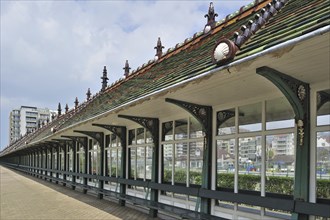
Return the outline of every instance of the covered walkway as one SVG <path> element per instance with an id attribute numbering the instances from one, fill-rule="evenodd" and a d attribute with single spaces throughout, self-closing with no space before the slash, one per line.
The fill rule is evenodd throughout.
<path id="1" fill-rule="evenodd" d="M 28 176 L 9 169 L 0 165 L 0 182 L 1 186 L 0 193 L 1 206 L 0 213 L 0 220 L 6 220 L 13 219 L 17 220 L 26 219 L 40 219 L 44 220 L 51 219 L 86 219 L 90 220 L 103 219 L 140 219 L 151 219 L 148 215 L 139 211 L 105 200 L 97 199 L 95 196 L 83 194 L 78 191 L 72 190 L 66 187 Z"/>

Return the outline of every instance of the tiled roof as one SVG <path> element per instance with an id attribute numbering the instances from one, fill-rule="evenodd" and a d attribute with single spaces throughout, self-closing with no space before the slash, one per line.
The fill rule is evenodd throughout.
<path id="1" fill-rule="evenodd" d="M 254 20 L 255 15 L 272 0 L 266 0 L 261 2 L 257 1 L 241 8 L 241 9 L 233 14 L 229 15 L 224 19 L 216 23 L 216 27 L 206 34 L 202 32 L 197 33 L 191 38 L 186 39 L 183 43 L 177 44 L 175 48 L 170 49 L 157 61 L 151 61 L 134 71 L 125 79 L 121 79 L 107 88 L 104 92 L 98 94 L 88 101 L 81 104 L 76 111 L 72 110 L 68 113 L 60 117 L 50 124 L 39 130 L 28 138 L 28 142 L 35 142 L 44 138 L 52 134 L 50 127 L 54 127 L 59 130 L 101 114 L 136 99 L 156 91 L 201 74 L 218 66 L 212 62 L 211 55 L 217 40 L 223 37 L 233 40 L 234 32 L 239 31 L 242 25 L 247 25 L 249 20 Z M 287 2 L 285 6 L 266 23 L 266 25 L 241 46 L 233 61 L 235 61 L 252 55 L 271 47 L 300 36 L 319 28 L 329 25 L 330 21 L 329 6 L 329 0 L 316 0 L 312 1 L 302 0 L 292 0 Z"/>

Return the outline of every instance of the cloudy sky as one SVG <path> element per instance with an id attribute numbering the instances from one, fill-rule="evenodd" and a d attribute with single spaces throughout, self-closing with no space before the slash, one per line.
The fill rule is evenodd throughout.
<path id="1" fill-rule="evenodd" d="M 197 32 L 201 31 L 206 23 L 204 16 L 208 11 L 209 1 L 79 1 L 29 1 L 1 0 L 1 110 L 1 149 L 8 144 L 9 111 L 24 105 L 50 108 L 55 110 L 60 101 L 63 109 L 67 102 L 71 109 L 76 96 L 80 101 L 86 98 L 85 93 L 89 87 L 93 94 L 100 91 L 103 66 L 107 66 L 108 72 L 109 84 L 123 76 L 123 67 L 126 59 L 134 70 L 154 57 L 157 38 L 161 37 L 165 50 L 183 41 Z M 219 14 L 217 21 L 237 10 L 242 6 L 248 4 L 253 0 L 240 1 L 234 0 L 214 1 L 215 11 Z"/>

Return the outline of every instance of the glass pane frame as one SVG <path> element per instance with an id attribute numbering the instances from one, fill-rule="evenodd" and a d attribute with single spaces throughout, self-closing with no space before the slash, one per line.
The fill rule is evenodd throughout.
<path id="1" fill-rule="evenodd" d="M 163 183 L 171 184 L 173 185 L 194 186 L 201 185 L 203 161 L 204 137 L 204 133 L 201 123 L 191 116 L 162 122 L 161 141 L 162 154 L 161 155 L 162 164 L 161 164 L 163 172 L 161 178 Z"/>
<path id="2" fill-rule="evenodd" d="M 240 105 L 232 106 L 225 109 L 215 109 L 215 117 L 217 117 L 219 112 L 229 112 L 234 116 L 230 118 L 231 123 L 221 127 L 218 126 L 220 124 L 217 118 L 216 129 L 215 144 L 218 145 L 218 142 L 222 142 L 230 140 L 238 144 L 235 145 L 232 153 L 235 158 L 234 160 L 234 164 L 237 169 L 234 168 L 231 174 L 222 174 L 225 175 L 231 175 L 229 179 L 231 179 L 228 184 L 217 180 L 225 170 L 219 170 L 220 167 L 216 164 L 216 173 L 220 173 L 216 179 L 216 188 L 219 190 L 232 191 L 236 193 L 248 191 L 265 196 L 266 192 L 266 159 L 266 136 L 270 135 L 289 134 L 293 134 L 294 146 L 296 146 L 296 128 L 294 123 L 293 126 L 284 126 L 274 129 L 266 129 L 267 117 L 267 106 L 266 104 L 273 100 L 282 100 L 286 97 L 275 97 L 273 98 L 267 99 Z M 251 182 L 255 182 L 254 186 L 252 190 L 243 186 L 240 180 L 244 174 L 241 174 L 243 170 L 238 168 L 240 163 L 240 158 L 242 161 L 242 156 L 240 157 L 241 148 L 239 144 L 239 141 L 250 137 L 258 137 L 258 141 L 257 148 L 255 149 L 257 160 L 251 159 L 251 165 L 257 163 L 258 163 L 255 170 L 244 170 L 245 173 L 253 174 L 258 173 L 258 176 L 253 176 L 258 179 Z M 247 112 L 242 111 L 243 107 L 258 106 L 258 123 L 257 129 L 253 129 L 249 131 L 242 131 L 242 126 L 240 124 L 242 115 Z M 229 128 L 232 132 L 220 132 L 217 127 L 219 127 L 221 131 L 222 128 Z M 288 120 L 293 120 L 293 115 L 289 114 L 290 116 Z M 254 124 L 251 120 L 251 123 L 244 123 L 247 124 Z M 217 161 L 220 159 L 217 154 Z M 226 184 L 231 187 L 224 187 Z M 241 129 L 238 133 L 234 131 L 238 131 Z M 220 118 L 224 120 L 224 117 Z M 252 109 L 249 114 L 251 113 Z"/>
<path id="3" fill-rule="evenodd" d="M 129 145 L 127 146 L 128 152 L 128 158 L 130 166 L 128 169 L 128 178 L 136 180 L 151 180 L 152 168 L 153 155 L 154 147 L 153 140 L 151 134 L 145 128 L 140 127 L 128 130 L 128 137 L 130 140 L 128 141 Z M 117 173 L 119 176 L 120 162 L 119 164 L 120 159 L 118 157 L 117 162 L 118 166 L 117 169 Z M 116 148 L 118 149 L 117 154 L 118 156 L 118 153 L 121 148 Z"/>

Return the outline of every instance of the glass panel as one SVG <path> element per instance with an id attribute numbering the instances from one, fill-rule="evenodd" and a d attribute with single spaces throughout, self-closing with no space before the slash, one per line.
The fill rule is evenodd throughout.
<path id="1" fill-rule="evenodd" d="M 130 164 L 131 162 L 130 167 L 130 178 L 135 179 L 136 173 L 135 175 L 136 167 L 136 149 L 134 148 L 130 148 Z"/>
<path id="2" fill-rule="evenodd" d="M 79 168 L 80 166 L 79 172 L 81 173 L 85 173 L 85 153 L 79 153 Z"/>
<path id="3" fill-rule="evenodd" d="M 93 140 L 93 150 L 94 148 L 93 157 L 94 155 L 93 167 L 96 175 L 99 175 L 100 173 L 100 160 L 101 162 L 100 158 L 101 154 L 100 156 L 100 148 L 99 143 Z"/>
<path id="4" fill-rule="evenodd" d="M 146 131 L 146 143 L 153 143 L 153 140 L 150 132 L 148 131 Z"/>
<path id="5" fill-rule="evenodd" d="M 144 136 L 144 128 L 138 128 L 137 131 L 137 140 L 136 138 L 137 144 L 144 144 L 145 143 Z"/>
<path id="6" fill-rule="evenodd" d="M 163 178 L 163 182 L 172 182 L 172 169 L 173 163 L 172 165 L 173 159 L 173 145 L 171 144 L 166 144 L 164 145 L 163 146 L 163 163 L 164 169 Z"/>
<path id="7" fill-rule="evenodd" d="M 111 134 L 110 137 L 110 144 L 111 142 L 110 146 L 113 147 L 117 147 L 117 136 L 115 134 Z"/>
<path id="8" fill-rule="evenodd" d="M 63 151 L 61 151 L 60 156 L 60 165 L 62 172 L 64 169 L 64 155 Z"/>
<path id="9" fill-rule="evenodd" d="M 190 134 L 190 138 L 198 138 L 203 137 L 203 129 L 201 123 L 199 123 L 199 121 L 192 117 L 190 117 L 190 131 L 189 129 Z"/>
<path id="10" fill-rule="evenodd" d="M 189 142 L 190 158 L 190 163 L 189 178 L 189 182 L 190 184 L 194 184 L 201 185 L 202 181 L 202 177 L 203 159 L 203 142 L 191 142 L 190 144 Z"/>
<path id="11" fill-rule="evenodd" d="M 229 188 L 234 189 L 234 182 L 235 162 L 235 156 L 234 152 L 235 146 L 235 139 L 229 139 L 227 140 L 217 140 L 217 187 Z"/>
<path id="12" fill-rule="evenodd" d="M 325 90 L 317 93 L 317 126 L 325 125 L 329 125 L 330 123 L 330 90 Z"/>
<path id="13" fill-rule="evenodd" d="M 58 160 L 57 155 L 57 153 L 55 153 L 54 156 L 54 169 L 57 170 L 58 170 L 57 163 L 57 158 Z M 32 160 L 32 162 L 33 162 L 33 161 Z"/>
<path id="14" fill-rule="evenodd" d="M 179 144 L 175 144 L 175 168 L 174 179 L 175 183 L 186 183 L 187 173 L 187 143 L 177 143 Z"/>
<path id="15" fill-rule="evenodd" d="M 146 149 L 146 179 L 151 179 L 152 167 L 152 161 L 153 147 L 149 146 L 147 146 Z"/>
<path id="16" fill-rule="evenodd" d="M 240 107 L 239 108 L 239 132 L 242 133 L 247 132 L 260 131 L 261 129 L 261 120 L 262 116 L 261 111 L 261 103 L 257 103 L 255 104 L 248 105 Z"/>
<path id="17" fill-rule="evenodd" d="M 110 175 L 114 177 L 116 177 L 117 165 L 117 149 L 111 149 L 111 156 L 110 154 L 111 158 L 111 171 Z"/>
<path id="18" fill-rule="evenodd" d="M 253 137 L 239 138 L 239 169 L 238 188 L 242 190 L 247 190 L 260 191 L 261 184 L 260 180 L 261 158 L 261 136 Z"/>
<path id="19" fill-rule="evenodd" d="M 176 120 L 175 123 L 175 138 L 176 140 L 185 139 L 187 138 L 187 133 L 188 123 L 186 119 L 181 119 L 183 120 Z"/>
<path id="20" fill-rule="evenodd" d="M 283 194 L 287 194 L 291 195 L 293 192 L 294 182 L 294 165 L 295 161 L 294 142 L 294 133 L 288 134 L 272 135 L 266 136 L 266 189 L 265 187 L 266 192 L 276 193 Z"/>
<path id="21" fill-rule="evenodd" d="M 72 172 L 73 170 L 73 154 L 72 149 L 71 147 L 68 155 L 68 161 L 69 165 L 68 168 L 69 166 L 69 171 Z"/>
<path id="22" fill-rule="evenodd" d="M 281 97 L 281 98 L 274 99 L 272 100 L 266 101 L 266 129 L 269 130 L 274 129 L 287 128 L 294 127 L 294 113 L 289 103 L 285 97 Z"/>
<path id="23" fill-rule="evenodd" d="M 330 184 L 330 131 L 325 131 L 327 132 L 318 132 L 317 135 L 317 188 L 317 197 L 319 198 L 323 198 L 330 199 L 330 190 L 329 192 Z"/>
<path id="24" fill-rule="evenodd" d="M 231 109 L 225 110 L 217 112 L 217 127 L 218 125 L 217 135 L 234 134 L 236 133 L 235 122 L 235 109 L 233 108 Z"/>
<path id="25" fill-rule="evenodd" d="M 145 147 L 139 147 L 135 148 L 137 149 L 137 178 L 139 178 L 144 179 L 145 167 L 145 159 L 144 161 L 145 155 Z"/>
<path id="26" fill-rule="evenodd" d="M 171 121 L 163 123 L 162 128 L 162 141 L 168 141 L 173 140 L 173 121 Z"/>

